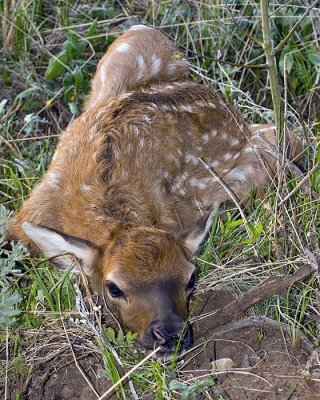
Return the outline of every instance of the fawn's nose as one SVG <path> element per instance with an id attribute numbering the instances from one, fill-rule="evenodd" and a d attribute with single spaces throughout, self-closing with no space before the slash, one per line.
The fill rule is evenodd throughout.
<path id="1" fill-rule="evenodd" d="M 157 320 L 152 323 L 149 329 L 149 337 L 153 342 L 155 346 L 161 346 L 162 352 L 172 352 L 175 348 L 178 343 L 180 344 L 180 350 L 184 349 L 188 347 L 192 344 L 193 338 L 191 326 L 181 319 L 173 321 L 161 321 Z"/>

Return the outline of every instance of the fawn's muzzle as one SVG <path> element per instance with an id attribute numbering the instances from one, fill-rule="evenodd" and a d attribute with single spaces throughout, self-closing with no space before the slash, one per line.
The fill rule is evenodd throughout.
<path id="1" fill-rule="evenodd" d="M 177 317 L 167 320 L 156 320 L 152 322 L 142 343 L 147 347 L 152 348 L 160 346 L 161 348 L 161 354 L 170 353 L 174 351 L 177 345 L 179 345 L 179 351 L 183 350 L 189 347 L 193 342 L 193 334 L 191 326 L 185 322 L 181 317 L 175 316 Z"/>

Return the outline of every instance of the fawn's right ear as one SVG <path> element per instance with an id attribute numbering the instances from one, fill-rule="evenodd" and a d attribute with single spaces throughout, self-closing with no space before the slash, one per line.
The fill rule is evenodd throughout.
<path id="1" fill-rule="evenodd" d="M 46 257 L 51 258 L 50 262 L 59 268 L 64 269 L 68 269 L 74 260 L 74 256 L 80 260 L 82 268 L 86 274 L 90 276 L 93 271 L 94 261 L 99 252 L 99 250 L 91 243 L 78 238 L 73 237 L 42 226 L 26 222 L 22 224 L 22 226 L 24 231 L 29 238 L 36 244 Z"/>
<path id="2" fill-rule="evenodd" d="M 211 209 L 211 211 L 204 215 L 188 228 L 181 233 L 179 240 L 190 253 L 191 251 L 192 258 L 194 258 L 201 244 L 206 238 L 212 225 L 214 217 L 218 211 L 218 207 L 216 206 Z"/>

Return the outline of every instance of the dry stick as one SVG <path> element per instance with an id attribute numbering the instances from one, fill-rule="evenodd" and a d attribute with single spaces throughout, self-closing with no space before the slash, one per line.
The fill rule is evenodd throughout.
<path id="1" fill-rule="evenodd" d="M 268 278 L 260 284 L 251 289 L 235 300 L 211 314 L 210 317 L 212 322 L 209 328 L 208 327 L 204 333 L 204 335 L 212 334 L 212 330 L 229 322 L 234 318 L 241 315 L 256 303 L 282 291 L 298 281 L 302 281 L 311 275 L 313 272 L 318 271 L 318 267 L 313 264 L 309 264 L 300 268 L 290 276 L 285 278 L 277 276 L 272 276 Z"/>
<path id="2" fill-rule="evenodd" d="M 278 82 L 277 69 L 274 53 L 272 38 L 271 33 L 269 11 L 268 7 L 269 1 L 267 0 L 260 0 L 261 8 L 261 16 L 263 39 L 263 48 L 265 53 L 266 61 L 269 73 L 270 84 L 273 104 L 275 115 L 275 119 L 277 130 L 277 141 L 279 148 L 282 148 L 281 144 L 282 140 L 282 134 L 281 111 L 281 96 Z"/>

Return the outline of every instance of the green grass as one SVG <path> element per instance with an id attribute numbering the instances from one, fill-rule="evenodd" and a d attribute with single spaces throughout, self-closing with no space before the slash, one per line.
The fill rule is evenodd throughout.
<path id="1" fill-rule="evenodd" d="M 192 62 L 194 79 L 211 85 L 225 94 L 230 102 L 237 106 L 249 122 L 272 122 L 274 118 L 268 80 L 263 55 L 259 4 L 254 2 L 225 2 L 221 1 L 189 2 L 108 2 L 107 6 L 92 6 L 92 2 L 61 0 L 50 1 L 2 0 L 0 4 L 0 17 L 2 24 L 0 35 L 0 128 L 1 134 L 0 169 L 1 221 L 1 239 L 3 244 L 3 222 L 9 218 L 9 212 L 18 209 L 46 170 L 62 130 L 80 113 L 83 102 L 90 89 L 90 79 L 97 63 L 107 47 L 127 28 L 137 21 L 160 27 L 181 45 Z M 216 219 L 208 242 L 203 248 L 198 260 L 199 292 L 226 289 L 237 295 L 258 284 L 271 274 L 288 275 L 305 263 L 309 254 L 319 258 L 320 207 L 318 202 L 298 188 L 282 205 L 278 204 L 298 185 L 293 176 L 270 186 L 264 199 L 252 202 L 245 214 L 246 220 L 242 220 L 237 209 L 231 210 L 226 217 Z M 125 372 L 134 367 L 143 357 L 135 351 L 134 336 L 118 337 L 100 326 L 100 314 L 92 305 L 80 315 L 73 310 L 77 291 L 69 274 L 61 275 L 46 262 L 32 259 L 19 244 L 10 253 L 2 249 L 0 276 L 0 321 L 2 325 L 1 340 L 4 348 L 10 348 L 10 357 L 0 362 L 4 372 L 0 374 L 0 387 L 5 387 L 6 375 L 12 380 L 25 378 L 32 364 L 30 348 L 32 342 L 27 333 L 39 329 L 45 333 L 48 326 L 55 326 L 57 334 L 52 339 L 67 346 L 64 328 L 73 340 L 80 334 L 85 345 L 101 355 L 102 366 L 101 374 L 115 383 L 120 377 L 119 364 Z M 319 24 L 319 7 L 299 25 L 293 36 L 277 55 L 282 95 L 285 100 L 285 119 L 288 126 L 300 135 L 305 149 L 302 170 L 307 174 L 320 159 L 320 102 L 315 100 L 319 92 L 320 58 L 317 48 Z M 318 346 L 320 340 L 319 323 L 319 277 L 314 276 L 290 288 L 284 297 L 273 297 L 252 307 L 250 314 L 267 315 L 289 324 L 294 342 L 302 331 Z M 194 399 L 211 382 L 205 381 L 191 385 L 175 381 L 183 378 L 178 364 L 173 368 L 160 362 L 148 361 L 131 375 L 131 389 L 118 386 L 118 398 L 134 398 L 134 390 L 141 396 L 154 392 L 157 399 L 171 399 L 175 390 L 187 399 Z M 305 1 L 293 1 L 278 9 L 275 5 L 272 18 L 274 39 L 277 45 L 286 36 L 305 10 Z M 320 172 L 318 168 L 308 179 L 313 191 L 320 192 Z M 67 326 L 69 317 L 86 322 Z"/>

